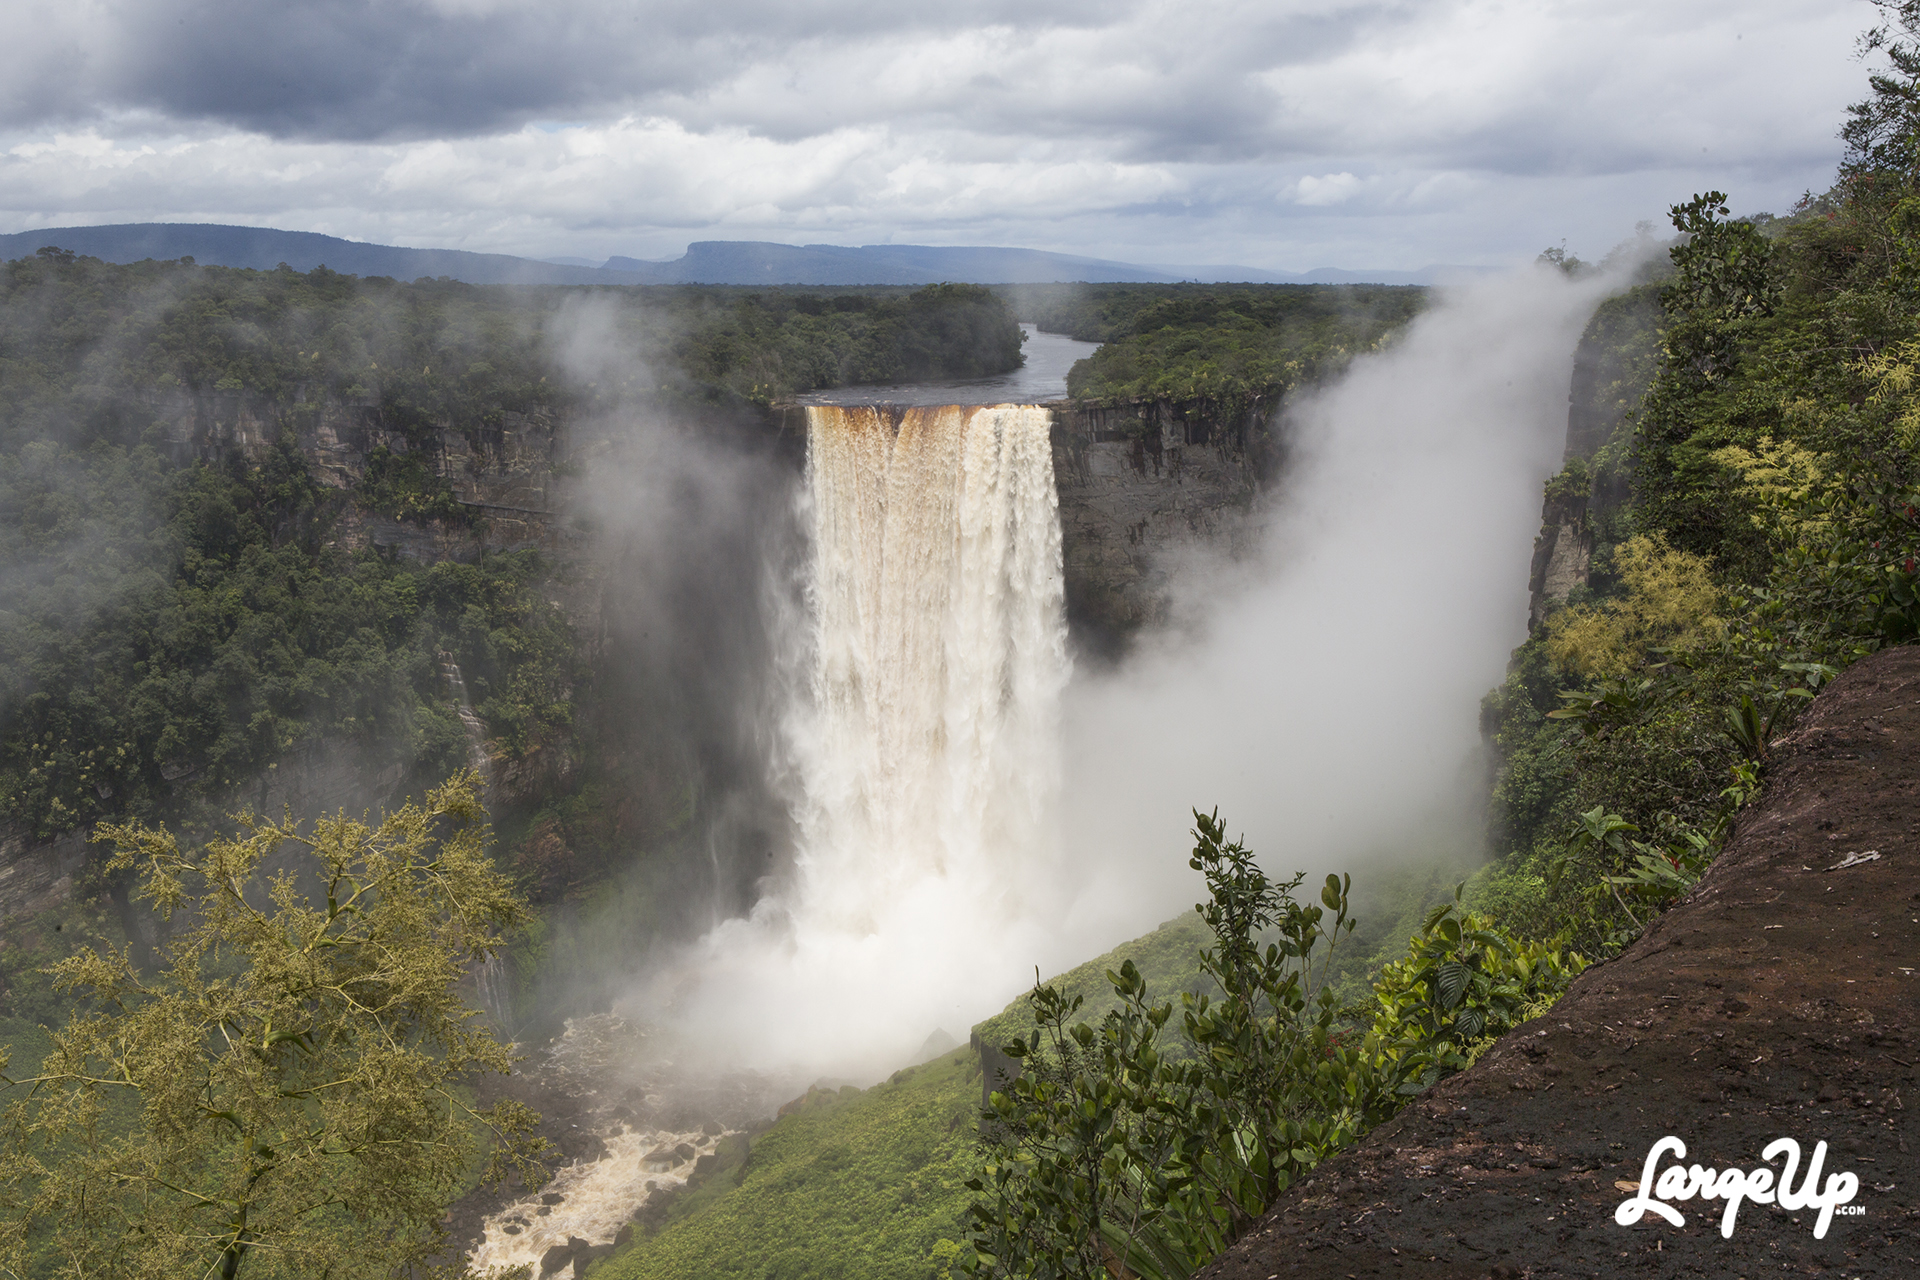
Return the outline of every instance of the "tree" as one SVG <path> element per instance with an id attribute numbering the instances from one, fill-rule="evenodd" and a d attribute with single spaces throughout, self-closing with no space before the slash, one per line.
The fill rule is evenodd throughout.
<path id="1" fill-rule="evenodd" d="M 1366 1007 L 1341 1008 L 1332 983 L 1335 944 L 1352 930 L 1349 877 L 1328 875 L 1315 903 L 1295 900 L 1305 874 L 1272 881 L 1241 841 L 1228 841 L 1217 815 L 1197 812 L 1190 867 L 1204 874 L 1210 901 L 1195 906 L 1215 940 L 1199 958 L 1210 992 L 1183 992 L 1177 1022 L 1172 1001 L 1153 1002 L 1133 960 L 1105 974 L 1121 1004 L 1098 1024 L 1073 1020 L 1083 1000 L 1038 982 L 1030 996 L 1037 1029 L 1002 1049 L 1022 1070 L 991 1095 L 982 1115 L 981 1161 L 972 1179 L 964 1273 L 985 1280 L 1183 1280 L 1249 1230 L 1278 1195 L 1329 1155 L 1347 1146 L 1429 1084 L 1468 1065 L 1488 1042 L 1551 1005 L 1585 963 L 1546 944 L 1522 944 L 1452 901 L 1432 909 L 1404 959 L 1385 968 Z"/>
<path id="2" fill-rule="evenodd" d="M 1200 960 L 1218 995 L 1183 993 L 1179 1035 L 1166 1035 L 1173 1004 L 1152 1002 L 1132 960 L 1106 976 L 1123 1003 L 1097 1026 L 1070 1021 L 1082 1002 L 1041 984 L 1030 994 L 1038 1029 L 1003 1050 L 1021 1062 L 1023 1074 L 992 1095 L 983 1116 L 984 1160 L 971 1188 L 969 1274 L 994 1280 L 1082 1280 L 1128 1273 L 1151 1280 L 1183 1278 L 1232 1243 L 1295 1178 L 1387 1116 L 1404 1100 L 1399 1088 L 1426 1058 L 1388 1059 L 1375 1036 L 1349 1032 L 1327 980 L 1335 941 L 1350 930 L 1347 879 L 1329 875 L 1316 906 L 1293 899 L 1304 875 L 1273 883 L 1241 842 L 1227 842 L 1217 816 L 1196 812 L 1196 844 L 1188 864 L 1205 875 L 1211 901 L 1195 906 L 1217 939 Z"/>
<path id="3" fill-rule="evenodd" d="M 135 823 L 100 828 L 116 868 L 138 867 L 141 896 L 169 920 L 181 919 L 163 971 L 143 976 L 125 955 L 82 950 L 53 969 L 58 985 L 83 999 L 34 1077 L 0 1084 L 0 1274 L 84 1277 L 387 1276 L 440 1244 L 439 1216 L 474 1168 L 482 1133 L 497 1139 L 485 1173 L 497 1179 L 512 1167 L 537 1180 L 535 1115 L 513 1102 L 477 1110 L 461 1083 L 475 1070 L 508 1071 L 508 1054 L 455 991 L 467 965 L 493 953 L 526 910 L 484 856 L 485 819 L 470 773 L 462 774 L 371 827 L 340 814 L 303 835 L 294 823 L 239 816 L 245 835 L 183 850 L 172 833 Z"/>
<path id="4" fill-rule="evenodd" d="M 1848 120 L 1840 132 L 1847 149 L 1842 174 L 1855 179 L 1880 171 L 1904 174 L 1914 166 L 1912 140 L 1920 120 L 1920 0 L 1872 0 L 1883 21 L 1863 33 L 1858 46 L 1862 58 L 1881 50 L 1887 54 L 1890 70 L 1870 75 L 1871 97 L 1848 107 Z"/>

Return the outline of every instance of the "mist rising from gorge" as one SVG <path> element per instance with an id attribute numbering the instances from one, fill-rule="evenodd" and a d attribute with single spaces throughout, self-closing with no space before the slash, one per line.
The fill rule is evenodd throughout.
<path id="1" fill-rule="evenodd" d="M 1232 832 L 1243 831 L 1271 872 L 1321 872 L 1477 851 L 1481 773 L 1477 704 L 1525 632 L 1527 571 L 1543 481 L 1559 465 L 1574 345 L 1594 305 L 1618 282 L 1538 270 L 1445 293 L 1386 350 L 1360 358 L 1340 382 L 1291 404 L 1281 425 L 1289 461 L 1261 516 L 1267 525 L 1252 558 L 1185 565 L 1173 626 L 1143 638 L 1128 661 L 1077 675 L 1061 696 L 1054 842 L 1029 852 L 959 865 L 931 839 L 891 848 L 890 893 L 912 910 L 864 915 L 879 867 L 851 858 L 807 892 L 848 906 L 836 924 L 810 932 L 794 880 L 770 879 L 753 919 L 728 923 L 629 992 L 629 1010 L 674 1023 L 732 1061 L 795 1074 L 871 1078 L 903 1064 L 936 1028 L 958 1037 L 1043 975 L 1074 965 L 1189 908 L 1202 890 L 1186 863 L 1190 809 L 1219 807 Z"/>
<path id="2" fill-rule="evenodd" d="M 1231 833 L 1242 833 L 1270 872 L 1320 874 L 1423 859 L 1474 857 L 1480 852 L 1479 804 L 1486 788 L 1477 706 L 1526 632 L 1528 567 L 1544 481 L 1560 465 L 1574 348 L 1595 304 L 1622 283 L 1616 272 L 1576 282 L 1543 267 L 1446 291 L 1383 352 L 1358 359 L 1343 380 L 1292 403 L 1279 426 L 1289 458 L 1279 485 L 1266 499 L 1268 525 L 1252 563 L 1202 565 L 1180 577 L 1174 627 L 1148 641 L 1121 667 L 1089 676 L 1070 691 L 1066 712 L 1065 858 L 1084 887 L 1061 934 L 1091 943 L 1144 930 L 1199 897 L 1198 878 L 1184 865 L 1192 808 L 1219 810 Z"/>

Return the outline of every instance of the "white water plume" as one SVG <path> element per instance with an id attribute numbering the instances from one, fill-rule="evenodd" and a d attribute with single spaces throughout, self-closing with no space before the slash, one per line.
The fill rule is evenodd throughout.
<path id="1" fill-rule="evenodd" d="M 1058 704 L 1068 674 L 1058 513 L 1047 411 L 1034 406 L 905 408 L 809 407 L 808 499 L 812 521 L 810 673 L 788 723 L 800 848 L 793 870 L 750 916 L 711 932 L 666 998 L 709 1046 L 748 1061 L 859 1075 L 898 1066 L 938 1027 L 960 1033 L 1005 998 L 1004 951 L 1030 952 L 1056 860 L 1050 823 L 1059 777 Z"/>
<path id="2" fill-rule="evenodd" d="M 684 1186 L 700 1158 L 713 1153 L 723 1135 L 696 1129 L 679 1132 L 622 1126 L 604 1136 L 605 1155 L 596 1160 L 571 1162 L 558 1168 L 540 1190 L 508 1204 L 484 1218 L 482 1238 L 468 1258 L 474 1274 L 486 1275 L 495 1270 L 526 1267 L 539 1276 L 543 1258 L 553 1248 L 576 1238 L 591 1246 L 611 1245 L 637 1209 L 655 1196 Z M 568 1276 L 581 1274 L 586 1264 L 570 1265 Z"/>
<path id="3" fill-rule="evenodd" d="M 1530 548 L 1540 520 L 1542 482 L 1556 469 L 1564 441 L 1573 351 L 1595 304 L 1624 283 L 1617 273 L 1572 283 L 1558 272 L 1538 270 L 1442 293 L 1388 350 L 1358 359 L 1341 381 L 1293 406 L 1288 415 L 1289 465 L 1269 505 L 1263 551 L 1251 565 L 1224 567 L 1178 605 L 1191 627 L 1143 647 L 1132 661 L 1075 687 L 1066 713 L 1068 858 L 1085 888 L 1063 929 L 1089 956 L 1170 917 L 1201 894 L 1185 860 L 1192 808 L 1214 808 L 1275 873 L 1356 870 L 1356 890 L 1365 892 L 1367 864 L 1475 857 L 1487 779 L 1478 728 L 1478 700 L 1502 679 L 1507 653 L 1525 637 Z"/>
<path id="4" fill-rule="evenodd" d="M 812 409 L 813 665 L 793 734 L 802 853 L 792 875 L 750 917 L 717 928 L 655 998 L 721 1056 L 869 1078 L 903 1063 L 936 1025 L 960 1036 L 1032 981 L 1084 960 L 1189 908 L 1203 890 L 1186 863 L 1191 807 L 1215 807 L 1276 872 L 1361 869 L 1369 860 L 1472 853 L 1484 787 L 1476 706 L 1525 632 L 1527 568 L 1544 479 L 1554 470 L 1564 436 L 1572 351 L 1594 304 L 1619 282 L 1538 272 L 1445 293 L 1388 350 L 1359 359 L 1343 380 L 1291 408 L 1287 474 L 1264 502 L 1268 528 L 1257 556 L 1182 579 L 1203 584 L 1177 605 L 1188 626 L 1151 637 L 1119 668 L 1078 680 L 1054 709 L 1065 678 L 1057 520 L 1044 410 L 909 410 L 896 435 L 886 409 Z"/>

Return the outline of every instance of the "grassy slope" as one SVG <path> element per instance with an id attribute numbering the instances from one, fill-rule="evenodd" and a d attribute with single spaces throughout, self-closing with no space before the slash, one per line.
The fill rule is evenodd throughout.
<path id="1" fill-rule="evenodd" d="M 593 1268 L 592 1280 L 694 1280 L 707 1277 L 750 1277 L 786 1280 L 888 1280 L 943 1276 L 958 1251 L 969 1194 L 961 1184 L 972 1170 L 980 1085 L 978 1056 L 963 1048 L 902 1072 L 873 1089 L 810 1093 L 807 1103 L 754 1140 L 745 1167 L 722 1174 L 674 1207 L 665 1226 Z M 1155 992 L 1178 992 L 1198 979 L 1197 955 L 1208 939 L 1203 922 L 1190 912 L 1051 981 L 1088 998 L 1082 1013 L 1098 1019 L 1114 1002 L 1103 972 L 1132 956 Z M 1002 1043 L 1032 1026 L 1024 996 L 974 1030 L 989 1043 Z"/>
<path id="2" fill-rule="evenodd" d="M 1048 981 L 1050 985 L 1085 999 L 1078 1018 L 1096 1022 L 1119 1004 L 1104 973 L 1117 969 L 1130 957 L 1146 979 L 1148 992 L 1155 1000 L 1174 999 L 1181 990 L 1200 990 L 1201 975 L 1198 963 L 1200 952 L 1212 942 L 1210 932 L 1197 914 L 1189 910 L 1149 932 Z M 998 1047 L 1030 1031 L 1034 1025 L 1031 1007 L 1023 995 L 973 1029 L 977 1041 Z"/>
<path id="3" fill-rule="evenodd" d="M 775 1280 L 900 1280 L 911 1277 L 944 1277 L 959 1248 L 969 1194 L 961 1184 L 971 1171 L 980 1088 L 978 1056 L 966 1048 L 906 1070 L 874 1089 L 811 1092 L 805 1105 L 754 1140 L 745 1166 L 721 1171 L 670 1208 L 664 1226 L 593 1268 L 592 1280 L 702 1280 L 706 1277 L 751 1277 Z M 1117 1003 L 1103 975 L 1130 956 L 1140 968 L 1155 999 L 1199 988 L 1198 955 L 1211 939 L 1201 918 L 1190 911 L 1049 981 L 1086 999 L 1080 1016 L 1096 1021 Z M 1452 887 L 1443 869 L 1406 868 L 1380 875 L 1371 914 L 1386 924 L 1356 936 L 1346 958 L 1356 995 L 1364 991 L 1363 971 L 1400 956 L 1426 905 Z M 1034 1022 L 1023 996 L 974 1028 L 975 1041 L 1000 1045 L 1030 1030 Z"/>
<path id="4" fill-rule="evenodd" d="M 804 1104 L 754 1141 L 745 1165 L 702 1191 L 664 1228 L 593 1268 L 593 1280 L 704 1280 L 708 1277 L 891 1279 L 943 1275 L 957 1239 L 969 1194 L 961 1184 L 971 1169 L 979 1086 L 977 1056 L 962 1049 L 904 1071 L 868 1090 L 812 1091 Z"/>

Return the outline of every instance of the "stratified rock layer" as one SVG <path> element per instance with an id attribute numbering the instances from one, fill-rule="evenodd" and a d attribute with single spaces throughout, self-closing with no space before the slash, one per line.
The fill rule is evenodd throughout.
<path id="1" fill-rule="evenodd" d="M 1899 647 L 1860 662 L 1823 693 L 1776 751 L 1766 788 L 1702 883 L 1618 959 L 1589 969 L 1547 1016 L 1506 1035 L 1471 1069 L 1441 1084 L 1281 1198 L 1250 1236 L 1200 1274 L 1209 1280 L 1389 1276 L 1441 1278 L 1823 1275 L 1898 1278 L 1920 1276 L 1920 784 L 1920 648 Z M 1754 1170 L 1775 1138 L 1829 1144 L 1824 1172 L 1858 1175 L 1860 1216 L 1835 1216 L 1824 1239 L 1814 1239 L 1815 1213 L 1743 1204 L 1730 1239 L 1720 1234 L 1722 1202 L 1677 1201 L 1686 1225 L 1677 1229 L 1648 1215 L 1631 1227 L 1614 1221 L 1653 1144 L 1669 1134 L 1686 1142 L 1685 1164 Z"/>

